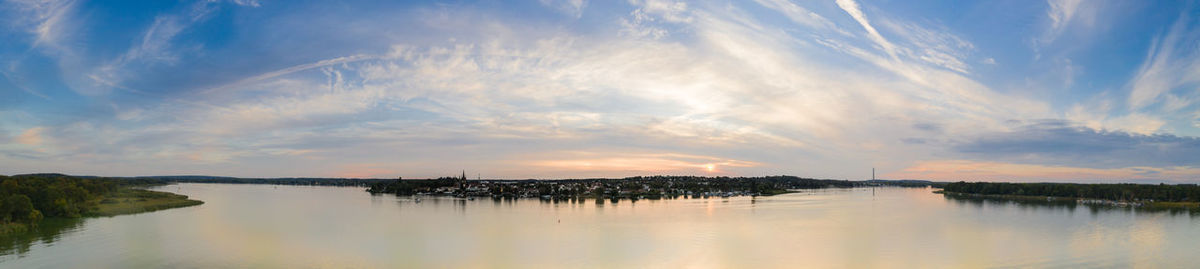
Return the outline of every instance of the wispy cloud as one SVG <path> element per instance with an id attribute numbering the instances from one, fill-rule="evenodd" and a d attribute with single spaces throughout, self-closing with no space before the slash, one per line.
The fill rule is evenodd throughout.
<path id="1" fill-rule="evenodd" d="M 861 25 L 867 32 L 868 37 L 886 52 L 893 59 L 897 58 L 896 50 L 894 45 L 886 39 L 873 27 L 858 3 L 853 0 L 839 0 L 835 3 Z"/>
<path id="2" fill-rule="evenodd" d="M 18 25 L 25 26 L 27 30 L 35 35 L 34 45 L 39 46 L 58 47 L 64 35 L 73 30 L 69 21 L 72 15 L 76 2 L 71 0 L 9 0 L 4 4 L 15 7 L 19 14 L 20 18 L 16 19 Z"/>
<path id="3" fill-rule="evenodd" d="M 588 0 L 539 0 L 540 3 L 546 6 L 554 9 L 572 17 L 577 18 L 581 17 L 584 9 L 587 5 Z"/>
<path id="4" fill-rule="evenodd" d="M 792 2 L 787 0 L 756 0 L 757 3 L 786 15 L 791 21 L 804 25 L 810 28 L 825 30 L 835 30 L 843 34 L 849 34 L 837 28 L 839 27 L 823 16 L 822 16 Z"/>
<path id="5" fill-rule="evenodd" d="M 670 0 L 631 0 L 630 3 L 637 7 L 625 17 L 620 19 L 619 22 L 622 28 L 619 32 L 622 36 L 627 36 L 639 38 L 661 39 L 670 35 L 669 24 L 688 23 L 692 21 L 692 17 L 690 11 L 686 2 L 678 2 Z"/>
<path id="6" fill-rule="evenodd" d="M 1200 59 L 1200 55 L 1195 47 L 1190 45 L 1200 41 L 1200 31 L 1189 26 L 1195 23 L 1196 18 L 1192 18 L 1189 13 L 1183 12 L 1166 34 L 1160 38 L 1155 39 L 1147 53 L 1144 61 L 1131 82 L 1128 103 L 1130 110 L 1136 111 L 1161 102 L 1167 102 L 1161 109 L 1169 111 L 1175 111 L 1191 106 L 1197 98 L 1195 91 L 1196 85 L 1200 80 Z"/>
<path id="7" fill-rule="evenodd" d="M 36 90 L 24 85 L 26 83 L 19 76 L 15 76 L 10 74 L 17 65 L 11 63 L 9 71 L 0 71 L 0 75 L 10 84 L 24 92 L 38 97 L 47 100 L 51 100 L 51 98 L 45 94 L 40 91 Z"/>
<path id="8" fill-rule="evenodd" d="M 976 48 L 973 44 L 951 33 L 947 29 L 935 30 L 924 27 L 914 23 L 889 21 L 885 20 L 882 25 L 911 44 L 908 48 L 900 48 L 905 55 L 931 65 L 941 67 L 961 73 L 969 73 L 970 66 L 966 63 L 969 56 Z"/>
<path id="9" fill-rule="evenodd" d="M 172 41 L 183 31 L 196 24 L 201 23 L 209 18 L 211 14 L 217 10 L 219 3 L 214 1 L 196 1 L 187 6 L 178 14 L 169 14 L 157 16 L 141 36 L 140 40 L 131 47 L 123 54 L 95 68 L 87 77 L 102 87 L 140 92 L 140 91 L 123 86 L 125 80 L 145 68 L 163 65 L 172 65 L 179 61 L 179 54 L 184 53 L 173 46 Z"/>
<path id="10" fill-rule="evenodd" d="M 1200 168 L 1190 167 L 1134 167 L 1112 168 L 1092 168 L 1065 166 L 996 162 L 959 160 L 934 160 L 919 162 L 915 165 L 895 172 L 885 173 L 883 177 L 895 179 L 923 179 L 949 181 L 1005 181 L 1028 182 L 1075 182 L 1110 183 L 1119 182 L 1158 183 L 1177 183 L 1192 182 L 1196 174 L 1200 174 Z"/>
<path id="11" fill-rule="evenodd" d="M 1047 11 L 1047 17 L 1050 23 L 1039 42 L 1043 44 L 1053 42 L 1063 33 L 1073 20 L 1075 20 L 1080 9 L 1080 5 L 1085 1 L 1077 0 L 1048 0 L 1047 3 L 1049 7 Z"/>
<path id="12" fill-rule="evenodd" d="M 628 2 L 542 1 L 518 5 L 348 3 L 340 9 L 280 8 L 276 3 L 191 1 L 149 15 L 120 33 L 136 41 L 90 40 L 100 35 L 57 35 L 62 44 L 103 44 L 70 51 L 82 57 L 37 51 L 4 74 L 30 80 L 51 80 L 82 93 L 56 105 L 40 101 L 0 107 L 6 144 L 0 145 L 0 170 L 9 171 L 63 167 L 86 173 L 147 174 L 206 173 L 247 176 L 341 175 L 426 177 L 469 168 L 490 177 L 618 176 L 651 173 L 683 173 L 714 174 L 796 174 L 816 177 L 855 178 L 870 167 L 945 176 L 965 165 L 988 164 L 989 173 L 1027 178 L 1094 177 L 1113 178 L 1138 171 L 1175 177 L 1190 173 L 1195 138 L 1187 133 L 1200 121 L 1189 89 L 1192 66 L 1188 23 L 1159 37 L 1134 81 L 1089 92 L 1057 91 L 1054 100 L 1011 90 L 1007 74 L 1028 75 L 1023 57 L 1029 40 L 1044 37 L 1041 31 L 1011 38 L 1015 44 L 992 44 L 1006 41 L 934 15 L 895 13 L 884 3 L 841 1 L 833 3 L 775 0 L 725 2 L 645 0 Z M 1053 6 L 1051 26 L 1069 28 L 1080 22 L 1088 3 Z M 30 67 L 47 57 L 62 75 L 36 76 Z M 1098 83 L 1095 74 L 1072 70 L 1071 85 Z M 538 18 L 516 17 L 507 8 L 539 8 Z M 88 22 L 85 16 L 63 16 L 61 29 Z M 1057 56 L 1053 61 L 1077 68 L 1088 63 Z M 1136 155 L 1138 160 L 1123 160 L 1115 155 Z M 1043 173 L 1013 173 L 1026 167 Z M 10 111 L 28 111 L 17 120 Z M 1032 124 L 1046 118 L 1058 124 Z M 24 137 L 35 127 L 37 139 Z"/>
<path id="13" fill-rule="evenodd" d="M 565 33 L 529 41 L 525 36 L 498 37 L 476 43 L 451 42 L 432 45 L 394 44 L 390 51 L 332 58 L 258 74 L 183 98 L 189 101 L 145 108 L 150 116 L 142 121 L 162 122 L 167 135 L 185 142 L 176 147 L 153 149 L 99 143 L 85 151 L 110 152 L 158 158 L 166 154 L 189 160 L 225 161 L 263 156 L 290 157 L 273 153 L 293 151 L 331 135 L 320 130 L 347 130 L 338 134 L 356 148 L 363 143 L 400 146 L 434 137 L 447 137 L 465 145 L 537 138 L 551 143 L 506 151 L 494 158 L 575 150 L 570 144 L 658 149 L 650 154 L 692 154 L 723 157 L 738 162 L 716 162 L 723 167 L 800 154 L 821 158 L 802 162 L 807 167 L 827 166 L 850 167 L 843 157 L 892 149 L 882 146 L 905 137 L 928 135 L 927 130 L 912 127 L 915 122 L 939 121 L 946 132 L 969 133 L 1002 127 L 996 123 L 1014 115 L 982 104 L 1002 100 L 977 83 L 953 73 L 928 68 L 925 61 L 913 63 L 883 59 L 852 44 L 853 39 L 837 41 L 851 58 L 865 59 L 902 79 L 880 79 L 877 72 L 849 72 L 858 66 L 831 66 L 806 60 L 821 56 L 824 46 L 802 43 L 776 26 L 764 23 L 743 12 L 718 12 L 712 7 L 653 1 L 636 3 L 635 8 L 659 21 L 685 28 L 691 45 L 672 39 L 657 40 L 634 37 L 600 39 Z M 968 43 L 928 28 L 897 22 L 912 47 L 891 45 L 896 52 L 970 48 Z M 328 148 L 306 153 L 306 157 L 328 156 L 349 150 Z M 816 31 L 831 31 L 829 38 L 853 38 L 818 22 Z M 114 133 L 117 139 L 129 141 L 152 132 Z M 936 111 L 912 105 L 942 100 Z M 880 127 L 901 130 L 885 136 L 873 131 Z M 285 147 L 268 141 L 304 139 Z M 409 148 L 410 154 L 422 154 L 434 148 Z M 424 167 L 426 175 L 443 166 Z M 1005 109 L 1022 107 L 1017 102 Z M 687 161 L 692 167 L 702 162 Z"/>

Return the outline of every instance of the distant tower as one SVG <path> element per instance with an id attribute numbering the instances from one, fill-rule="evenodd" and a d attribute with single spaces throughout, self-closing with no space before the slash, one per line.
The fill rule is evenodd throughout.
<path id="1" fill-rule="evenodd" d="M 875 172 L 875 168 L 872 168 L 872 180 L 875 180 L 876 179 Z"/>
<path id="2" fill-rule="evenodd" d="M 465 170 L 463 170 L 459 183 L 459 190 L 464 192 L 467 186 L 467 179 L 465 174 Z"/>

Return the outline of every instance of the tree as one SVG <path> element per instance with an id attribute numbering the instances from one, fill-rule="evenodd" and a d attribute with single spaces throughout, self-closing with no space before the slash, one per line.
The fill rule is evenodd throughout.
<path id="1" fill-rule="evenodd" d="M 6 221 L 21 222 L 33 223 L 41 220 L 42 216 L 41 212 L 35 209 L 29 197 L 21 194 L 9 196 L 3 203 L 3 212 L 7 213 L 4 217 Z"/>

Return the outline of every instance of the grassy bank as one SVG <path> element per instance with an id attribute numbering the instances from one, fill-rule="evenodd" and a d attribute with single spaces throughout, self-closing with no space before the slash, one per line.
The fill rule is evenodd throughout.
<path id="1" fill-rule="evenodd" d="M 188 196 L 171 193 L 130 188 L 123 188 L 107 193 L 101 197 L 87 201 L 87 210 L 80 217 L 108 217 L 120 215 L 133 214 L 176 208 L 192 206 L 203 204 L 202 201 L 188 199 Z M 10 236 L 28 233 L 38 228 L 40 223 L 32 223 L 9 222 L 0 224 L 0 236 Z M 79 217 L 57 217 L 61 219 L 76 219 Z"/>
<path id="2" fill-rule="evenodd" d="M 1144 206 L 1151 208 L 1188 208 L 1193 209 L 1200 208 L 1200 202 L 1151 202 L 1153 203 L 1148 203 Z"/>
<path id="3" fill-rule="evenodd" d="M 166 184 L 164 180 L 134 178 L 130 179 L 121 179 L 94 177 L 81 177 L 58 174 L 26 174 L 10 176 L 0 175 L 0 236 L 4 235 L 34 232 L 42 229 L 41 224 L 45 219 L 79 220 L 84 217 L 130 214 L 197 205 L 203 202 L 193 200 L 189 200 L 187 196 L 163 192 L 150 191 L 141 188 Z"/>
<path id="4" fill-rule="evenodd" d="M 96 201 L 94 207 L 88 211 L 87 216 L 111 216 L 140 213 L 175 208 L 193 206 L 203 204 L 202 201 L 188 199 L 188 196 L 165 192 L 153 191 L 141 189 L 126 188 L 115 191 Z"/>
<path id="5" fill-rule="evenodd" d="M 28 232 L 30 228 L 28 224 L 20 223 L 0 223 L 0 235 L 16 234 Z"/>
<path id="6" fill-rule="evenodd" d="M 958 196 L 963 197 L 970 197 L 993 198 L 1012 200 L 1039 201 L 1076 201 L 1078 198 L 1064 197 L 1040 196 L 1022 195 L 992 194 L 958 193 L 960 192 L 949 192 L 942 190 L 936 190 L 932 193 Z"/>

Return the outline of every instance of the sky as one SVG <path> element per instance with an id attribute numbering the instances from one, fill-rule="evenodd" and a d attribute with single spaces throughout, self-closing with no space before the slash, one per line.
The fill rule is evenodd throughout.
<path id="1" fill-rule="evenodd" d="M 1186 1 L 800 1 L 778 0 L 714 1 L 631 0 L 447 1 L 102 1 L 10 0 L 0 3 L 0 141 L 0 174 L 47 172 L 100 176 L 201 175 L 252 177 L 331 177 L 422 178 L 466 174 L 486 178 L 576 178 L 671 174 L 727 176 L 789 175 L 853 180 L 868 179 L 874 167 L 880 178 L 983 181 L 1121 182 L 1200 182 L 1200 7 Z"/>

